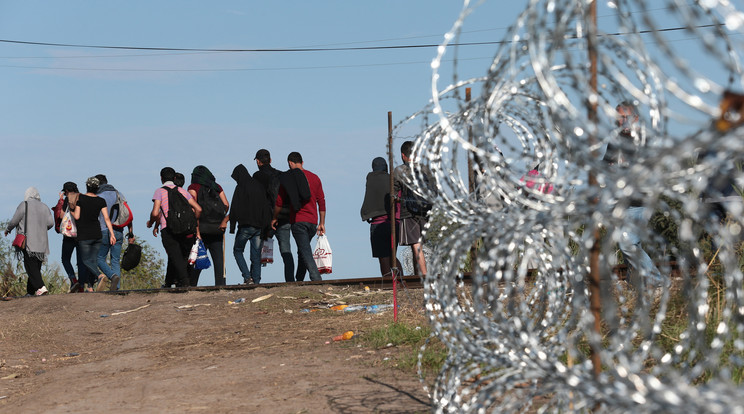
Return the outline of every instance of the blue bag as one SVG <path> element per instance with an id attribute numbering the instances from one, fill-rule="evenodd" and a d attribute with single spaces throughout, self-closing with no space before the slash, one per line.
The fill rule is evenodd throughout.
<path id="1" fill-rule="evenodd" d="M 197 257 L 195 263 L 194 262 L 195 269 L 202 270 L 208 269 L 211 265 L 211 262 L 207 254 L 207 251 L 202 240 L 199 240 L 198 245 Z"/>

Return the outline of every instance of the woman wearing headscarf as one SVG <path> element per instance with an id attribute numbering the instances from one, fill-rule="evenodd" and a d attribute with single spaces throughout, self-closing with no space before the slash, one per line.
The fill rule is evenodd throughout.
<path id="1" fill-rule="evenodd" d="M 105 200 L 96 194 L 100 186 L 100 181 L 95 177 L 90 177 L 86 182 L 86 193 L 79 196 L 77 204 L 72 214 L 76 222 L 78 233 L 78 248 L 87 272 L 79 272 L 78 282 L 82 285 L 87 285 L 85 290 L 89 293 L 93 291 L 94 276 L 98 275 L 96 286 L 97 291 L 103 288 L 102 283 L 106 279 L 105 275 L 99 273 L 97 262 L 103 235 L 98 218 L 100 213 L 103 217 L 109 232 L 110 244 L 115 245 L 116 241 Z"/>
<path id="2" fill-rule="evenodd" d="M 79 195 L 79 191 L 77 185 L 73 182 L 65 182 L 59 196 L 59 200 L 54 208 L 55 232 L 63 234 L 62 251 L 61 259 L 63 267 L 70 281 L 70 293 L 81 292 L 83 288 L 78 281 L 71 259 L 73 251 L 77 251 L 78 273 L 85 271 L 85 266 L 82 265 L 82 261 L 79 249 L 77 249 L 77 237 L 65 235 L 60 227 L 63 217 L 67 211 L 74 211 Z"/>
<path id="3" fill-rule="evenodd" d="M 383 157 L 376 157 L 372 162 L 372 171 L 366 176 L 366 189 L 363 204 L 360 211 L 362 220 L 370 222 L 370 238 L 372 250 L 372 256 L 379 259 L 381 275 L 385 277 L 391 277 L 392 257 L 392 247 L 391 224 L 389 215 L 390 209 L 390 177 L 387 163 Z M 398 269 L 402 268 L 396 257 L 396 264 Z"/>
<path id="4" fill-rule="evenodd" d="M 221 186 L 217 184 L 215 178 L 209 169 L 202 165 L 194 167 L 191 177 L 191 183 L 187 190 L 202 208 L 202 213 L 199 219 L 199 236 L 211 257 L 214 271 L 215 286 L 226 285 L 224 271 L 224 235 L 228 220 L 226 215 L 229 208 L 229 203 Z M 189 270 L 190 286 L 197 286 L 201 270 L 191 266 Z"/>
<path id="5" fill-rule="evenodd" d="M 55 223 L 49 207 L 41 202 L 38 190 L 34 187 L 29 187 L 25 192 L 23 202 L 19 204 L 5 231 L 6 236 L 15 228 L 17 234 L 25 235 L 25 247 L 21 249 L 16 248 L 17 252 L 23 257 L 24 265 L 28 277 L 27 286 L 27 295 L 43 295 L 49 293 L 42 278 L 41 268 L 49 253 L 49 248 L 47 232 Z"/>

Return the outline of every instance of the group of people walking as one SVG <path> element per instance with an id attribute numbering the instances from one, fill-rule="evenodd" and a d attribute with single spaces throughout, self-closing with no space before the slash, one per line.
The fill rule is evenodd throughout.
<path id="1" fill-rule="evenodd" d="M 56 231 L 63 235 L 62 252 L 62 265 L 70 281 L 70 292 L 80 292 L 104 289 L 107 281 L 111 290 L 119 290 L 121 276 L 120 257 L 125 227 L 129 230 L 127 235 L 130 243 L 134 241 L 131 222 L 121 226 L 114 226 L 111 221 L 121 214 L 118 208 L 119 192 L 109 184 L 105 175 L 100 174 L 86 179 L 86 193 L 80 193 L 75 182 L 65 182 L 61 191 L 57 204 L 51 209 L 42 202 L 38 190 L 34 187 L 30 187 L 26 190 L 23 202 L 19 204 L 5 231 L 5 235 L 16 229 L 18 237 L 24 238 L 24 243 L 14 243 L 16 251 L 23 260 L 28 277 L 27 288 L 27 295 L 42 295 L 48 293 L 41 274 L 41 268 L 49 253 L 48 230 L 54 226 Z M 77 254 L 78 271 L 77 275 L 71 261 L 73 251 Z"/>
<path id="2" fill-rule="evenodd" d="M 147 223 L 156 237 L 160 236 L 168 260 L 164 286 L 197 286 L 201 270 L 189 264 L 189 254 L 197 240 L 201 240 L 211 259 L 216 286 L 225 285 L 224 233 L 228 230 L 236 235 L 232 251 L 245 284 L 258 284 L 261 280 L 261 254 L 265 240 L 276 237 L 284 266 L 285 282 L 303 281 L 308 273 L 311 281 L 322 280 L 310 244 L 314 236 L 325 234 L 325 197 L 320 177 L 305 169 L 301 153 L 293 152 L 287 156 L 288 170 L 280 171 L 272 167 L 270 151 L 261 148 L 255 155 L 257 170 L 252 176 L 243 164 L 236 166 L 231 175 L 236 185 L 230 202 L 208 167 L 196 166 L 191 173 L 191 183 L 185 188 L 185 177 L 168 166 L 160 171 L 161 186 L 156 189 L 152 198 L 153 204 Z M 65 182 L 57 203 L 52 209 L 43 203 L 36 188 L 30 186 L 5 230 L 6 237 L 13 229 L 26 240 L 15 248 L 28 273 L 27 295 L 42 295 L 48 293 L 41 274 L 42 265 L 49 255 L 48 230 L 53 227 L 63 236 L 62 251 L 62 265 L 70 281 L 70 292 L 120 289 L 121 275 L 120 259 L 125 228 L 130 245 L 135 242 L 131 219 L 124 226 L 117 221 L 124 198 L 107 180 L 105 175 L 100 174 L 86 179 L 86 193 L 80 193 L 75 182 Z M 297 244 L 297 264 L 291 252 L 290 233 Z M 74 252 L 77 259 L 77 274 L 71 260 Z M 247 245 L 250 265 L 243 256 Z"/>
<path id="3" fill-rule="evenodd" d="M 431 205 L 413 191 L 415 172 L 421 172 L 418 182 L 426 185 L 432 180 L 430 172 L 422 166 L 413 169 L 413 141 L 405 141 L 400 147 L 402 163 L 393 172 L 393 187 L 391 196 L 390 178 L 388 165 L 383 157 L 375 157 L 372 162 L 372 171 L 367 175 L 365 194 L 360 213 L 362 219 L 370 223 L 370 240 L 373 257 L 378 259 L 382 277 L 392 277 L 394 269 L 398 269 L 398 275 L 402 275 L 402 266 L 394 254 L 393 245 L 410 246 L 412 250 L 414 273 L 422 276 L 427 274 L 426 262 L 423 250 L 423 231 L 427 222 Z M 396 233 L 394 242 L 391 217 L 395 217 Z M 396 209 L 393 213 L 390 208 Z"/>

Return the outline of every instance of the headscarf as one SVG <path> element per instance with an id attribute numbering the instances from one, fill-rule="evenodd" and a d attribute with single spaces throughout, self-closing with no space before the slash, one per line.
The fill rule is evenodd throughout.
<path id="1" fill-rule="evenodd" d="M 39 192 L 34 186 L 28 188 L 25 192 L 24 197 L 24 201 L 28 201 L 32 199 L 34 199 L 38 201 L 41 201 Z"/>
<path id="2" fill-rule="evenodd" d="M 388 171 L 388 167 L 387 163 L 385 159 L 381 157 L 377 157 L 373 159 L 372 164 L 372 171 L 375 172 L 386 172 Z"/>
<path id="3" fill-rule="evenodd" d="M 210 188 L 215 191 L 218 191 L 218 186 L 216 182 L 215 178 L 208 168 L 202 165 L 199 165 L 194 168 L 191 175 L 191 184 L 199 184 L 206 187 Z"/>

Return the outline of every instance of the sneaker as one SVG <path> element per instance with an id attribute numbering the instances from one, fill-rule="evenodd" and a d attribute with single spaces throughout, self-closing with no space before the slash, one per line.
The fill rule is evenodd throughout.
<path id="1" fill-rule="evenodd" d="M 38 289 L 35 293 L 36 296 L 39 296 L 48 294 L 48 290 L 47 290 L 46 286 L 42 286 L 42 287 Z"/>
<path id="2" fill-rule="evenodd" d="M 110 286 L 109 290 L 112 291 L 116 291 L 120 288 L 119 287 L 120 276 L 115 274 L 116 275 L 113 275 L 110 281 Z"/>
<path id="3" fill-rule="evenodd" d="M 71 286 L 69 293 L 76 293 L 80 291 L 81 286 L 78 281 L 74 281 Z"/>
<path id="4" fill-rule="evenodd" d="M 108 282 L 108 278 L 104 275 L 99 275 L 97 283 L 95 289 L 95 291 L 103 291 L 105 288 L 106 283 Z"/>

